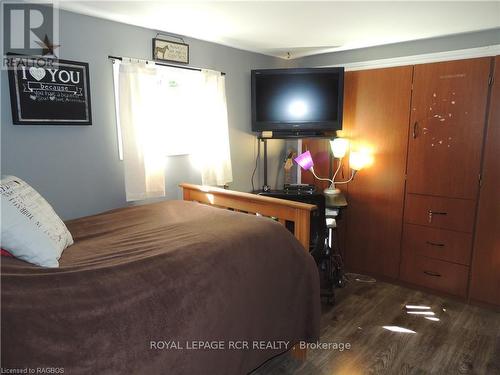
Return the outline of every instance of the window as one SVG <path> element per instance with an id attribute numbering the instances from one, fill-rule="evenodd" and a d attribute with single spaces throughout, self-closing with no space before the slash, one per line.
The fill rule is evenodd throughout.
<path id="1" fill-rule="evenodd" d="M 157 114 L 154 118 L 160 125 L 156 130 L 156 137 L 161 137 L 163 144 L 165 156 L 185 155 L 194 153 L 195 143 L 192 138 L 198 134 L 197 129 L 201 122 L 197 117 L 196 104 L 199 99 L 200 72 L 160 66 L 156 66 L 158 85 L 156 92 L 150 92 L 151 97 L 147 100 L 156 100 L 158 105 Z M 116 126 L 120 161 L 123 160 L 123 147 L 122 132 L 120 124 L 119 105 L 119 73 L 120 61 L 114 61 L 113 66 L 113 71 L 115 94 L 115 109 L 117 122 Z"/>
<path id="2" fill-rule="evenodd" d="M 225 78 L 218 72 L 205 70 L 196 71 L 160 66 L 151 63 L 124 61 L 114 63 L 113 68 L 117 130 L 120 157 L 124 162 L 127 200 L 136 200 L 165 195 L 165 160 L 167 156 L 189 154 L 200 172 L 203 185 L 223 185 L 232 181 L 227 112 L 225 90 Z"/>

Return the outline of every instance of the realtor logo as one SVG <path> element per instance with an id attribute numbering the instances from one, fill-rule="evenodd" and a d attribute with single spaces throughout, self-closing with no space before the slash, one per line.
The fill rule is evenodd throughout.
<path id="1" fill-rule="evenodd" d="M 8 3 L 2 2 L 3 34 L 3 52 L 4 56 L 10 53 L 28 56 L 44 56 L 48 55 L 52 56 L 56 56 L 58 52 L 58 15 L 52 2 L 39 2 L 35 3 L 23 2 L 22 3 L 16 2 Z"/>

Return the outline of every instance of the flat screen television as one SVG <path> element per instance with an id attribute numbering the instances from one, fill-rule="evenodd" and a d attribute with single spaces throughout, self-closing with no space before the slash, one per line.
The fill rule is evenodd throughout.
<path id="1" fill-rule="evenodd" d="M 291 135 L 327 133 L 342 129 L 342 121 L 344 68 L 300 68 L 296 69 L 276 69 L 252 70 L 251 74 L 252 130 L 256 132 L 269 131 Z"/>

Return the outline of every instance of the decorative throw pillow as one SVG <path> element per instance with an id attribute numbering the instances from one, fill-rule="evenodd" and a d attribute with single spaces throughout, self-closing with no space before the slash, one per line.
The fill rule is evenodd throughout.
<path id="1" fill-rule="evenodd" d="M 43 197 L 24 181 L 14 176 L 5 176 L 0 182 L 1 208 L 1 248 L 6 250 L 15 257 L 33 264 L 48 267 L 59 267 L 58 261 L 64 249 L 74 243 L 72 237 L 65 225 L 50 205 Z"/>

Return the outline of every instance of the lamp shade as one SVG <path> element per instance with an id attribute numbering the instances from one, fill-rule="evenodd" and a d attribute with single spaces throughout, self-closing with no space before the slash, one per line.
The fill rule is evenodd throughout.
<path id="1" fill-rule="evenodd" d="M 311 169 L 314 165 L 314 163 L 311 155 L 309 151 L 305 151 L 305 152 L 301 154 L 294 159 L 294 161 L 304 169 L 307 170 Z"/>
<path id="2" fill-rule="evenodd" d="M 370 163 L 370 155 L 369 155 L 365 152 L 359 151 L 355 151 L 357 152 L 352 152 L 350 153 L 349 164 L 350 168 L 356 171 L 358 171 L 365 167 L 366 165 Z"/>
<path id="3" fill-rule="evenodd" d="M 349 147 L 349 141 L 345 138 L 336 138 L 330 141 L 330 143 L 331 149 L 334 157 L 337 158 L 343 158 L 346 154 Z"/>

